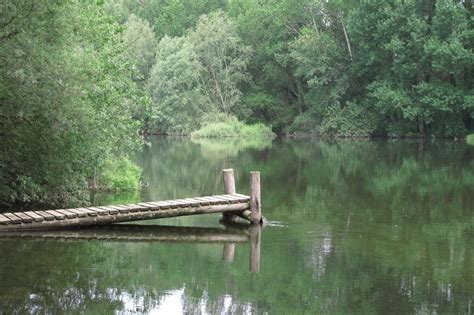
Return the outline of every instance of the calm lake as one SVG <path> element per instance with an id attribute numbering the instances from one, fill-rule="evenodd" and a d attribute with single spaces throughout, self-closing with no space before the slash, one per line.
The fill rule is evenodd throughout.
<path id="1" fill-rule="evenodd" d="M 449 141 L 349 141 L 289 140 L 220 142 L 165 138 L 150 138 L 151 145 L 136 157 L 144 170 L 143 182 L 149 184 L 136 194 L 95 196 L 95 204 L 117 204 L 223 193 L 222 168 L 235 168 L 237 192 L 248 194 L 248 172 L 254 170 L 261 171 L 263 213 L 270 222 L 262 231 L 234 228 L 226 229 L 219 224 L 220 214 L 150 221 L 142 224 L 187 227 L 173 229 L 150 226 L 143 233 L 130 227 L 101 231 L 105 240 L 81 240 L 0 238 L 0 314 L 26 313 L 149 314 L 209 313 L 330 314 L 441 313 L 474 314 L 474 147 Z M 207 235 L 234 235 L 231 233 L 259 233 L 260 261 L 251 261 L 252 243 L 205 243 Z M 161 235 L 178 234 L 186 237 L 182 242 L 132 240 L 134 233 Z M 225 247 L 235 249 L 232 257 L 223 259 Z M 115 235 L 126 235 L 121 239 L 110 239 Z"/>

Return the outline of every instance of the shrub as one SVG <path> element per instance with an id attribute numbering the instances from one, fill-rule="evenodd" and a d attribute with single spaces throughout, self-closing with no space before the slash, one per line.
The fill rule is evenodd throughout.
<path id="1" fill-rule="evenodd" d="M 248 138 L 265 137 L 272 138 L 274 135 L 270 128 L 260 123 L 252 125 L 247 125 L 239 121 L 235 116 L 231 116 L 220 114 L 206 118 L 206 122 L 202 128 L 191 133 L 192 138 Z"/>
<path id="2" fill-rule="evenodd" d="M 296 116 L 292 124 L 285 129 L 286 134 L 287 133 L 299 133 L 312 134 L 317 133 L 320 124 L 310 113 L 306 112 L 297 116 Z"/>
<path id="3" fill-rule="evenodd" d="M 139 182 L 142 171 L 141 168 L 134 163 L 128 158 L 123 157 L 121 158 L 112 158 L 107 160 L 105 164 L 102 172 L 100 178 L 100 188 L 107 190 L 137 190 L 139 187 Z"/>
<path id="4" fill-rule="evenodd" d="M 467 134 L 466 141 L 467 143 L 471 145 L 474 145 L 474 134 L 469 134 L 468 136 Z"/>
<path id="5" fill-rule="evenodd" d="M 345 137 L 370 137 L 377 129 L 377 117 L 375 114 L 359 104 L 349 102 L 343 107 L 331 107 L 325 115 L 321 125 L 321 133 Z"/>

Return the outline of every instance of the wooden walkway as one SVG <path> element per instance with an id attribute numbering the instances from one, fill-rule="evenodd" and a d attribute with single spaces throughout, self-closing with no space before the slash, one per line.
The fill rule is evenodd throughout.
<path id="1" fill-rule="evenodd" d="M 62 209 L 39 211 L 32 211 L 8 213 L 0 214 L 0 230 L 23 230 L 27 229 L 32 230 L 73 227 L 124 222 L 190 215 L 225 212 L 241 212 L 250 209 L 249 205 L 250 197 L 240 194 L 210 196 L 153 202 L 107 206 L 67 209 Z"/>
<path id="2" fill-rule="evenodd" d="M 100 225 L 124 222 L 182 216 L 213 213 L 224 213 L 224 218 L 231 221 L 238 215 L 256 224 L 262 222 L 260 194 L 260 172 L 250 172 L 250 196 L 235 193 L 235 186 L 234 173 L 232 169 L 223 170 L 225 194 L 219 195 L 170 200 L 132 204 L 101 206 L 83 208 L 61 209 L 38 211 L 0 213 L 0 231 L 66 229 L 70 227 Z"/>

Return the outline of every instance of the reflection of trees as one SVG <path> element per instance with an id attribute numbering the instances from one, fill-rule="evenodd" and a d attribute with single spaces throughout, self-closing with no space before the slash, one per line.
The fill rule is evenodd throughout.
<path id="1" fill-rule="evenodd" d="M 473 205 L 474 170 L 472 148 L 449 142 L 421 143 L 375 141 L 369 142 L 340 141 L 331 143 L 275 140 L 271 147 L 241 149 L 231 154 L 224 150 L 203 155 L 203 145 L 190 142 L 162 139 L 153 143 L 151 154 L 141 157 L 150 186 L 145 198 L 156 199 L 222 192 L 221 168 L 232 167 L 236 170 L 237 189 L 244 193 L 248 186 L 248 170 L 260 170 L 262 174 L 263 211 L 270 221 L 281 221 L 283 227 L 268 227 L 263 233 L 261 269 L 257 275 L 248 272 L 248 245 L 237 245 L 233 264 L 222 261 L 222 245 L 104 243 L 98 242 L 55 243 L 0 241 L 0 251 L 9 255 L 0 257 L 0 266 L 19 266 L 8 270 L 1 268 L 0 309 L 8 313 L 44 307 L 45 312 L 72 310 L 104 313 L 136 307 L 145 312 L 160 306 L 171 292 L 182 292 L 182 308 L 190 312 L 203 308 L 214 314 L 230 308 L 239 314 L 245 311 L 277 313 L 384 313 L 389 307 L 400 313 L 430 312 L 449 313 L 465 313 L 474 296 Z"/>
<path id="2" fill-rule="evenodd" d="M 341 142 L 275 141 L 272 147 L 259 150 L 245 148 L 231 154 L 222 148 L 215 154 L 202 154 L 203 147 L 188 143 L 176 144 L 175 153 L 166 152 L 162 156 L 164 178 L 172 178 L 186 187 L 195 186 L 195 192 L 221 190 L 220 168 L 233 167 L 237 172 L 237 187 L 242 193 L 247 187 L 247 171 L 254 169 L 262 171 L 262 190 L 265 215 L 269 218 L 293 226 L 286 231 L 283 248 L 264 248 L 264 267 L 259 276 L 272 282 L 285 284 L 283 289 L 270 292 L 262 283 L 255 291 L 263 290 L 268 309 L 292 311 L 287 305 L 300 305 L 300 309 L 347 312 L 351 310 L 370 311 L 382 311 L 387 306 L 386 296 L 408 313 L 421 308 L 435 309 L 428 301 L 440 302 L 437 310 L 460 311 L 469 303 L 466 295 L 473 295 L 471 267 L 465 267 L 474 261 L 473 253 L 468 249 L 472 234 L 474 196 L 472 192 L 474 173 L 471 150 L 462 144 L 438 141 L 433 143 L 385 141 Z M 191 162 L 181 174 L 166 172 L 177 168 L 182 145 Z M 244 294 L 245 287 L 242 283 L 236 293 L 242 298 L 251 300 L 252 296 Z M 200 181 L 185 181 L 196 170 Z M 267 230 L 264 238 L 269 241 L 278 236 Z M 304 252 L 304 259 L 296 258 Z M 209 170 L 214 170 L 210 177 Z"/>
<path id="3" fill-rule="evenodd" d="M 315 143 L 309 151 L 306 144 L 295 144 L 294 151 L 300 159 L 300 167 L 295 163 L 287 166 L 306 175 L 290 201 L 280 199 L 278 191 L 269 197 L 267 192 L 263 200 L 268 207 L 269 199 L 275 209 L 271 214 L 265 209 L 267 217 L 298 224 L 300 232 L 295 233 L 294 239 L 307 239 L 306 231 L 325 230 L 330 223 L 332 236 L 320 234 L 300 245 L 302 249 L 312 248 L 307 258 L 321 281 L 318 296 L 328 298 L 327 303 L 346 304 L 347 310 L 359 309 L 363 311 L 383 311 L 386 297 L 408 312 L 423 308 L 457 312 L 463 312 L 474 292 L 472 270 L 474 256 L 469 249 L 472 238 L 474 196 L 472 192 L 474 173 L 471 160 L 466 159 L 468 149 L 464 145 L 448 143 L 427 144 L 399 142 L 343 142 L 329 143 Z M 325 248 L 331 248 L 331 254 L 326 253 Z M 368 296 L 375 300 L 367 302 Z"/>

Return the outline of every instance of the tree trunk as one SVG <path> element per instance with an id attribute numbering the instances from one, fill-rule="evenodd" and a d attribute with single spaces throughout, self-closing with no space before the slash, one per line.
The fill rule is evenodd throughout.
<path id="1" fill-rule="evenodd" d="M 420 135 L 424 138 L 425 136 L 425 122 L 423 118 L 422 117 L 418 117 L 418 131 Z"/>

